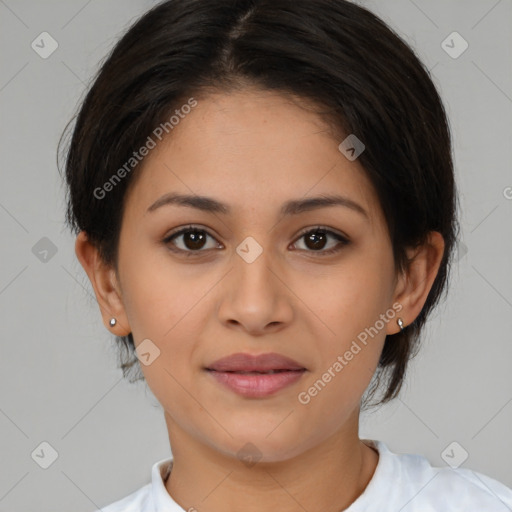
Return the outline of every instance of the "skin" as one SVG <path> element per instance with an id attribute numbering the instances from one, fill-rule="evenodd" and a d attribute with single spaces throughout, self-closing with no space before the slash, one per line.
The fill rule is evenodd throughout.
<path id="1" fill-rule="evenodd" d="M 317 116 L 277 93 L 247 89 L 241 92 L 211 95 L 203 99 L 145 159 L 143 170 L 127 196 L 120 237 L 118 271 L 105 265 L 83 231 L 77 237 L 75 251 L 95 290 L 105 326 L 119 336 L 132 332 L 137 347 L 147 337 L 159 348 L 160 354 L 149 366 L 141 365 L 147 383 L 163 408 L 175 464 L 165 487 L 176 502 L 186 509 L 215 512 L 278 510 L 300 512 L 345 510 L 365 489 L 375 470 L 379 455 L 358 438 L 360 400 L 375 371 L 386 335 L 398 332 L 397 316 L 407 325 L 419 314 L 437 273 L 444 249 L 442 235 L 432 231 L 427 244 L 408 252 L 413 261 L 405 273 L 396 273 L 389 234 L 377 196 L 359 161 L 349 161 L 338 149 L 339 142 Z M 295 359 L 308 370 L 298 382 L 266 398 L 244 398 L 217 383 L 203 367 L 235 351 L 256 354 L 276 352 Z M 306 406 L 298 402 L 297 394 L 308 389 L 350 346 L 360 332 L 373 324 L 396 302 L 403 308 Z M 367 216 L 344 206 L 331 206 L 282 218 L 278 212 L 284 201 L 334 193 L 343 194 L 363 207 Z M 210 213 L 170 204 L 147 214 L 148 207 L 167 192 L 207 195 L 231 206 L 232 214 Z M 194 251 L 194 243 L 184 235 L 164 244 L 166 235 L 190 224 L 209 233 L 200 254 L 187 258 L 169 248 Z M 337 253 L 322 256 L 321 252 L 337 246 L 338 241 L 330 235 L 317 251 L 301 233 L 322 225 L 350 239 Z M 249 235 L 264 249 L 261 255 L 250 264 L 238 255 L 235 248 Z M 258 448 L 262 459 L 251 467 L 242 463 L 237 453 L 249 441 Z M 118 319 L 115 328 L 108 325 L 111 317 Z"/>

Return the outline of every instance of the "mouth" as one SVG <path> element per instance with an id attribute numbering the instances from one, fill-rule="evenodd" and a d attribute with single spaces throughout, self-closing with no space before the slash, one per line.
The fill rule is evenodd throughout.
<path id="1" fill-rule="evenodd" d="M 255 356 L 248 354 L 238 353 L 219 360 L 203 369 L 210 375 L 215 383 L 220 384 L 221 389 L 227 390 L 245 398 L 263 398 L 275 395 L 280 391 L 298 382 L 308 370 L 295 361 L 279 354 L 266 354 Z"/>

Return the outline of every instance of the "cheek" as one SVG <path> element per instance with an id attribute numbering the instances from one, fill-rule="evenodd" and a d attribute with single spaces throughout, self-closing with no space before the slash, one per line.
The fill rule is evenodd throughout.
<path id="1" fill-rule="evenodd" d="M 321 355 L 321 359 L 311 375 L 301 388 L 301 394 L 297 397 L 300 407 L 304 406 L 312 416 L 324 417 L 327 422 L 334 428 L 345 421 L 347 415 L 357 407 L 376 370 L 385 339 L 385 330 L 374 331 L 375 320 L 367 321 L 373 315 L 366 313 L 366 317 L 360 312 L 357 318 L 349 312 L 345 315 L 340 315 L 340 319 L 336 327 L 338 336 L 332 341 L 324 338 L 318 346 L 318 350 Z M 325 418 L 325 411 L 330 411 L 329 418 Z"/>
<path id="2" fill-rule="evenodd" d="M 204 271 L 201 276 L 191 277 L 177 265 L 170 265 L 168 258 L 160 254 L 155 257 L 149 254 L 133 251 L 129 260 L 125 260 L 123 269 L 125 277 L 123 286 L 125 310 L 131 327 L 136 347 L 148 338 L 156 347 L 157 358 L 150 365 L 141 367 L 147 380 L 155 386 L 155 395 L 161 387 L 171 395 L 181 393 L 179 384 L 174 393 L 177 382 L 184 383 L 189 377 L 191 364 L 197 360 L 195 349 L 208 316 L 207 308 L 211 307 L 207 295 L 215 280 Z"/>
<path id="3" fill-rule="evenodd" d="M 331 269 L 328 276 L 304 279 L 297 295 L 305 297 L 307 303 L 325 326 L 326 337 L 332 340 L 346 340 L 357 335 L 360 331 L 374 324 L 380 314 L 385 312 L 390 306 L 390 301 L 392 297 L 392 276 L 386 265 L 375 258 L 355 257 L 351 262 L 347 261 L 336 269 Z"/>
<path id="4" fill-rule="evenodd" d="M 309 286 L 308 302 L 320 321 L 316 332 L 325 334 L 317 336 L 317 348 L 319 356 L 319 363 L 310 382 L 320 379 L 319 387 L 325 386 L 330 391 L 317 394 L 323 396 L 319 403 L 329 400 L 329 395 L 335 400 L 350 400 L 364 391 L 375 371 L 385 340 L 387 323 L 394 320 L 388 314 L 383 322 L 380 315 L 390 311 L 392 294 L 392 280 L 391 259 L 384 257 L 380 259 L 373 255 L 378 253 L 369 251 L 349 261 L 322 281 L 318 281 L 316 286 Z"/>
<path id="5" fill-rule="evenodd" d="M 198 266 L 191 264 L 188 269 L 183 265 L 173 264 L 168 254 L 160 248 L 143 247 L 142 244 L 138 247 L 129 252 L 130 256 L 121 261 L 123 272 L 123 302 L 134 336 L 139 340 L 145 338 L 153 338 L 162 343 L 170 338 L 186 324 L 190 315 L 194 313 L 212 285 L 212 277 L 206 272 L 198 273 Z"/>

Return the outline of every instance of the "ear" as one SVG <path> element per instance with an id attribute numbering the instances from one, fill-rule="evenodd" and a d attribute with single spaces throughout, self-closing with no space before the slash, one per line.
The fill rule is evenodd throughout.
<path id="1" fill-rule="evenodd" d="M 408 266 L 399 276 L 395 287 L 394 302 L 397 302 L 403 306 L 398 316 L 403 320 L 405 326 L 413 322 L 422 310 L 438 272 L 439 268 L 444 252 L 445 243 L 442 235 L 437 231 L 430 232 L 426 243 L 418 247 L 411 248 L 406 251 L 409 262 Z M 394 323 L 388 323 L 388 330 L 387 334 L 394 334 L 398 332 Z"/>
<path id="2" fill-rule="evenodd" d="M 78 235 L 75 244 L 75 252 L 79 261 L 86 272 L 93 287 L 100 309 L 104 325 L 117 336 L 127 336 L 131 331 L 125 311 L 120 290 L 115 271 L 111 266 L 107 266 L 101 258 L 97 249 L 88 239 L 86 231 L 81 231 Z M 115 318 L 117 323 L 113 326 L 110 325 L 110 318 Z"/>

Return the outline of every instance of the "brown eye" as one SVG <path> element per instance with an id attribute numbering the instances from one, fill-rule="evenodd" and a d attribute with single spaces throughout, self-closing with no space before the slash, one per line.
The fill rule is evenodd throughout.
<path id="1" fill-rule="evenodd" d="M 320 250 L 324 248 L 327 242 L 328 237 L 325 232 L 319 231 L 315 231 L 317 232 L 312 232 L 304 235 L 305 243 L 307 247 L 313 250 Z"/>
<path id="2" fill-rule="evenodd" d="M 207 231 L 192 227 L 188 227 L 172 234 L 164 239 L 164 243 L 167 244 L 171 243 L 176 249 L 171 249 L 184 252 L 201 252 L 204 250 L 217 247 L 216 243 L 210 247 L 206 247 L 208 238 L 215 240 Z M 175 243 L 175 239 L 181 242 L 182 243 Z"/>
<path id="3" fill-rule="evenodd" d="M 338 252 L 341 248 L 349 243 L 348 239 L 328 229 L 320 227 L 315 228 L 315 229 L 302 233 L 298 240 L 304 239 L 305 243 L 304 244 L 307 252 L 317 252 L 323 255 Z M 326 250 L 323 249 L 328 245 L 328 238 L 332 238 L 339 241 Z"/>
<path id="4" fill-rule="evenodd" d="M 183 243 L 188 249 L 195 250 L 201 249 L 205 245 L 206 237 L 204 232 L 197 231 L 193 230 L 195 231 L 190 231 L 183 233 Z"/>
<path id="5" fill-rule="evenodd" d="M 208 247 L 208 237 L 215 241 L 217 240 L 205 230 L 191 226 L 188 226 L 166 237 L 163 241 L 164 244 L 169 245 L 171 250 L 189 256 L 193 256 L 210 249 L 219 248 L 220 244 L 214 243 Z M 305 249 L 300 249 L 307 252 L 314 253 L 321 255 L 328 255 L 340 251 L 342 247 L 350 243 L 347 238 L 328 229 L 320 226 L 303 233 L 298 240 L 304 240 Z M 329 247 L 329 238 L 338 241 Z"/>

